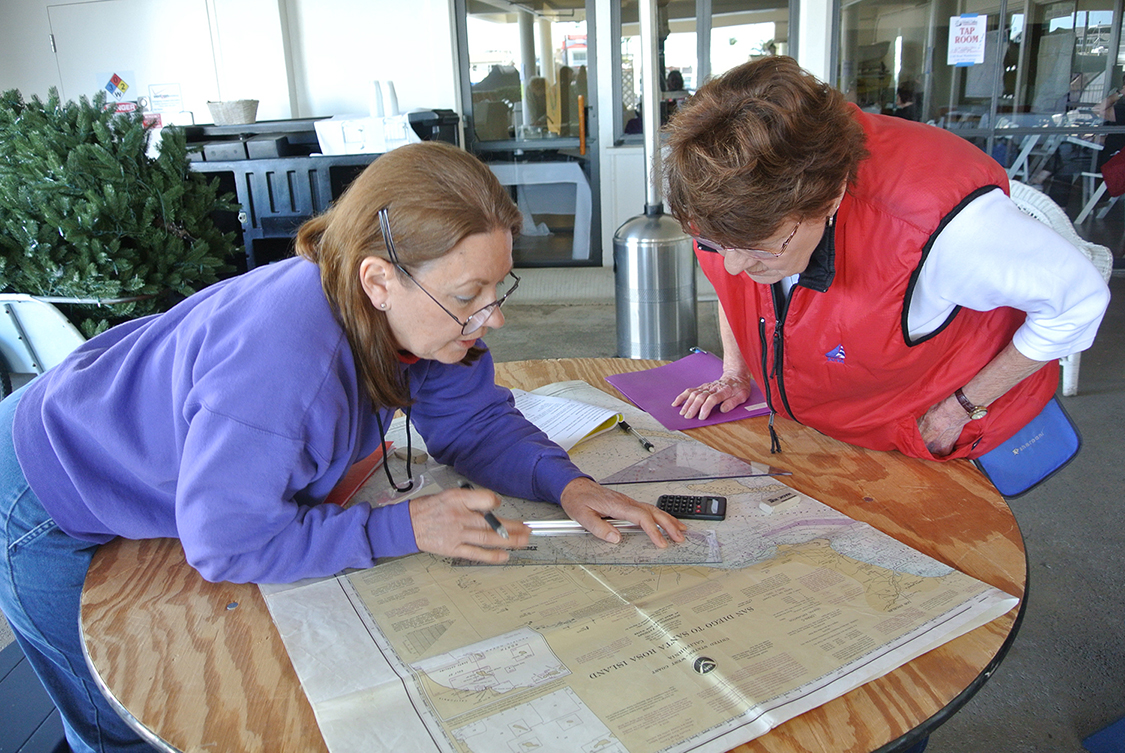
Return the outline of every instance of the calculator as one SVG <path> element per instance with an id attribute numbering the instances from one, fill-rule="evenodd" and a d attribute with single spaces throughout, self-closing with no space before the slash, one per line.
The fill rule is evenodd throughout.
<path id="1" fill-rule="evenodd" d="M 727 501 L 725 497 L 713 495 L 702 496 L 686 495 L 663 495 L 658 498 L 657 507 L 677 518 L 720 521 L 725 519 Z"/>

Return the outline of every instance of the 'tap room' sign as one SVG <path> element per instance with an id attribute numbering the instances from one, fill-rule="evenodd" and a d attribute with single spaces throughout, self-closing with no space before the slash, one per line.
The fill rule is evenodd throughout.
<path id="1" fill-rule="evenodd" d="M 958 16 L 951 17 L 947 64 L 951 66 L 969 66 L 984 63 L 987 15 L 977 14 L 965 14 Z"/>

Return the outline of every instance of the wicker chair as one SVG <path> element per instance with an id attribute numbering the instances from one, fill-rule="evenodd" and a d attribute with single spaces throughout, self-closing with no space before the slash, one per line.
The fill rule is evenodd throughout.
<path id="1" fill-rule="evenodd" d="M 1113 269 L 1113 255 L 1107 247 L 1089 242 L 1079 236 L 1069 218 L 1060 206 L 1044 193 L 1026 184 L 1012 180 L 1010 182 L 1012 199 L 1021 210 L 1052 228 L 1087 256 L 1107 283 Z M 1077 394 L 1080 354 L 1076 353 L 1060 359 L 1061 371 L 1062 393 L 1065 397 Z"/>

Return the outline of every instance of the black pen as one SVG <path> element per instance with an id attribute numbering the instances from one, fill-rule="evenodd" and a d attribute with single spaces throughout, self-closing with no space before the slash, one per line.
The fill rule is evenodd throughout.
<path id="1" fill-rule="evenodd" d="M 654 452 L 655 448 L 653 444 L 629 425 L 626 421 L 621 420 L 618 425 L 621 430 L 634 436 L 648 452 Z"/>
<path id="2" fill-rule="evenodd" d="M 505 539 L 509 539 L 509 535 L 502 523 L 496 517 L 491 511 L 483 511 L 481 514 L 489 525 L 494 531 Z M 459 488 L 470 490 L 474 488 L 469 482 L 462 482 Z"/>

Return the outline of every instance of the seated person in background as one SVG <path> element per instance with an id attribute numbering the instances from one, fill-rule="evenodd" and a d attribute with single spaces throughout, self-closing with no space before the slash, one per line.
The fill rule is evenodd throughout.
<path id="1" fill-rule="evenodd" d="M 1109 94 L 1107 98 L 1093 108 L 1094 114 L 1103 118 L 1103 124 L 1109 126 L 1125 126 L 1125 84 Z M 1097 154 L 1096 169 L 1100 171 L 1103 165 L 1113 156 L 1125 147 L 1125 133 L 1110 133 L 1105 135 L 1103 143 L 1103 149 Z"/>
<path id="2" fill-rule="evenodd" d="M 547 122 L 547 80 L 543 77 L 536 76 L 527 80 L 527 101 L 528 109 L 526 124 L 530 126 L 545 126 Z"/>
<path id="3" fill-rule="evenodd" d="M 670 96 L 680 94 L 686 95 L 682 73 L 678 70 L 673 70 L 668 73 L 666 84 L 665 96 Z"/>
<path id="4" fill-rule="evenodd" d="M 380 448 L 395 410 L 402 408 L 436 459 L 495 492 L 554 503 L 600 538 L 617 542 L 621 536 L 602 516 L 633 520 L 661 547 L 682 539 L 683 524 L 653 507 L 599 486 L 515 409 L 510 392 L 493 383 L 493 363 L 481 337 L 506 321 L 500 307 L 519 281 L 512 272 L 512 237 L 522 225 L 520 212 L 487 166 L 466 152 L 436 141 L 398 148 L 374 161 L 326 213 L 307 222 L 297 233 L 297 256 L 203 289 L 164 314 L 122 324 L 80 346 L 69 358 L 0 403 L 0 604 L 22 649 L 62 715 L 72 750 L 151 750 L 108 706 L 83 660 L 78 615 L 84 577 L 98 546 L 115 538 L 179 538 L 188 562 L 210 581 L 281 583 L 373 566 L 378 559 L 423 551 L 499 564 L 529 540 L 529 529 L 518 521 L 503 521 L 508 539 L 492 529 L 481 514 L 500 504 L 493 491 L 452 489 L 383 507 L 322 504 L 352 464 Z M 395 487 L 408 492 L 413 483 L 400 478 Z"/>
<path id="5" fill-rule="evenodd" d="M 639 134 L 643 133 L 643 99 L 639 98 L 637 105 L 631 112 L 627 110 L 625 114 L 624 134 Z"/>
<path id="6" fill-rule="evenodd" d="M 667 76 L 664 90 L 662 94 L 662 104 L 661 119 L 662 125 L 666 124 L 679 105 L 690 95 L 684 88 L 682 73 L 678 70 L 673 69 Z"/>
<path id="7" fill-rule="evenodd" d="M 751 377 L 759 382 L 772 410 L 848 443 L 930 459 L 976 457 L 999 445 L 1037 415 L 1054 393 L 1058 379 L 1057 358 L 1090 347 L 1109 300 L 1107 285 L 1087 258 L 1054 231 L 1020 211 L 1008 197 L 1008 179 L 1002 167 L 971 143 L 941 129 L 862 111 L 784 56 L 744 64 L 705 85 L 679 109 L 666 131 L 668 150 L 664 163 L 671 213 L 696 240 L 697 258 L 719 296 L 724 368 L 722 379 L 683 392 L 675 402 L 687 417 L 732 409 L 748 398 Z M 781 449 L 771 413 L 771 450 Z"/>
<path id="8" fill-rule="evenodd" d="M 917 121 L 921 119 L 921 95 L 916 92 L 914 84 L 911 82 L 900 85 L 896 90 L 896 100 L 891 115 L 909 120 Z"/>

